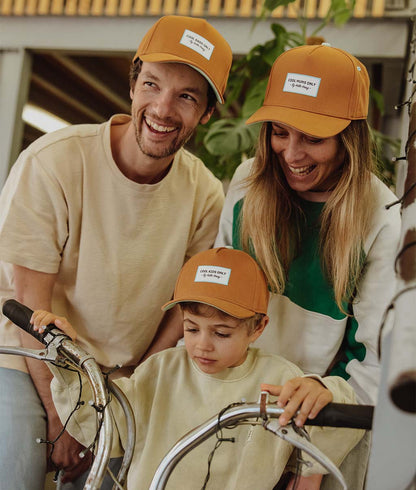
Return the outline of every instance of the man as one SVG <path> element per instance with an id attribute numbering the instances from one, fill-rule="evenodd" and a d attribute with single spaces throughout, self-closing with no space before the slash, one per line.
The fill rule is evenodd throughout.
<path id="1" fill-rule="evenodd" d="M 22 153 L 12 170 L 0 197 L 0 300 L 14 297 L 31 308 L 52 310 L 69 319 L 76 328 L 81 345 L 107 370 L 116 365 L 122 366 L 118 374 L 129 374 L 145 355 L 175 344 L 181 333 L 181 323 L 175 321 L 175 314 L 162 318 L 160 307 L 171 298 L 178 273 L 188 257 L 212 246 L 224 197 L 221 184 L 198 159 L 182 148 L 198 124 L 205 124 L 211 117 L 216 100 L 222 102 L 232 58 L 230 47 L 220 34 L 205 20 L 178 16 L 160 18 L 144 37 L 133 60 L 130 75 L 131 116 L 116 115 L 102 125 L 78 125 L 43 136 Z M 32 359 L 4 355 L 0 360 L 0 471 L 6 488 L 42 489 L 45 470 L 44 445 L 35 445 L 35 437 L 54 440 L 62 428 L 51 399 L 49 387 L 51 377 L 45 364 Z M 54 464 L 65 471 L 65 480 L 72 480 L 86 469 L 88 458 L 79 459 L 80 446 L 67 434 L 56 441 L 52 457 Z M 0 328 L 0 345 L 19 345 L 35 348 L 40 346 L 2 318 Z M 47 418 L 47 433 L 45 429 L 45 411 Z"/>

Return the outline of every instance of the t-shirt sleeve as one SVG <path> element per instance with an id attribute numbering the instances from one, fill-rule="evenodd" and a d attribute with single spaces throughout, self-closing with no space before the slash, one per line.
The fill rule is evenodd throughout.
<path id="1" fill-rule="evenodd" d="M 64 193 L 56 177 L 34 156 L 27 151 L 22 153 L 12 169 L 0 196 L 0 207 L 2 211 L 0 217 L 0 260 L 25 267 L 38 271 L 48 273 L 57 273 L 59 266 L 61 253 L 67 238 L 67 232 L 68 212 Z"/>

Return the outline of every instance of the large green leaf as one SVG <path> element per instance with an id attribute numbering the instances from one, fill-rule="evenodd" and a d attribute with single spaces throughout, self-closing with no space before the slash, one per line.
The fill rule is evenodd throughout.
<path id="1" fill-rule="evenodd" d="M 219 156 L 225 156 L 245 152 L 253 147 L 258 137 L 258 125 L 254 125 L 246 126 L 244 118 L 235 118 L 233 119 L 227 119 L 219 120 L 212 124 L 204 138 L 204 144 L 206 148 L 211 154 Z"/>
<path id="2" fill-rule="evenodd" d="M 337 11 L 334 16 L 334 22 L 336 26 L 341 26 L 345 24 L 351 17 L 352 13 L 349 9 L 345 8 L 344 9 Z"/>
<path id="3" fill-rule="evenodd" d="M 252 115 L 262 105 L 264 98 L 268 82 L 268 78 L 267 78 L 260 81 L 254 86 L 249 89 L 246 96 L 241 112 L 242 118 L 246 119 Z"/>

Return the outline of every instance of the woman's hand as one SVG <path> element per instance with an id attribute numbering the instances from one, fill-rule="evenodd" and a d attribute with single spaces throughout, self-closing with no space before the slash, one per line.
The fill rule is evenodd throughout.
<path id="1" fill-rule="evenodd" d="M 295 419 L 296 426 L 303 426 L 307 418 L 314 419 L 321 409 L 333 400 L 333 395 L 319 380 L 309 377 L 298 377 L 289 380 L 283 385 L 275 386 L 277 385 L 261 384 L 261 391 L 267 391 L 274 396 L 278 396 L 278 406 L 285 409 L 279 418 L 279 424 L 283 426 L 287 424 L 299 409 L 299 412 Z"/>
<path id="2" fill-rule="evenodd" d="M 77 336 L 76 332 L 72 326 L 65 317 L 61 317 L 54 314 L 50 312 L 43 310 L 35 310 L 32 315 L 31 320 L 30 320 L 34 327 L 34 330 L 42 333 L 47 325 L 53 324 L 61 330 L 75 341 Z"/>

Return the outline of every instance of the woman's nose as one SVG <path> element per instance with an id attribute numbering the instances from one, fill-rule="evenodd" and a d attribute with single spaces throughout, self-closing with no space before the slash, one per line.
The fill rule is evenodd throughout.
<path id="1" fill-rule="evenodd" d="M 297 139 L 292 137 L 288 137 L 286 141 L 286 146 L 284 150 L 284 158 L 287 163 L 296 163 L 304 157 L 304 152 L 300 143 Z"/>

